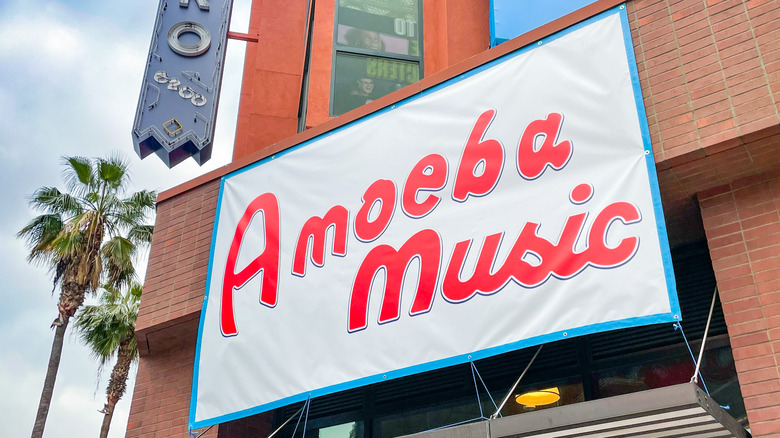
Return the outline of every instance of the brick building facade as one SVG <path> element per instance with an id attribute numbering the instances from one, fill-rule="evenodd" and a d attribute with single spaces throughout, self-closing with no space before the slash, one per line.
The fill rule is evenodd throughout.
<path id="1" fill-rule="evenodd" d="M 631 0 L 626 2 L 671 247 L 706 237 L 751 432 L 757 437 L 780 436 L 780 25 L 780 0 Z M 250 34 L 259 36 L 259 43 L 248 43 L 233 163 L 159 195 L 156 225 L 137 329 L 141 357 L 128 426 L 127 437 L 186 436 L 198 321 L 203 300 L 212 233 L 221 176 L 398 101 L 617 5 L 618 1 L 602 0 L 489 50 L 488 1 L 423 0 L 425 76 L 418 82 L 335 119 L 328 116 L 332 63 L 334 0 L 317 1 L 314 16 L 306 130 L 296 134 L 305 52 L 306 2 L 253 1 Z M 270 414 L 213 426 L 202 437 L 266 436 L 273 430 Z"/>

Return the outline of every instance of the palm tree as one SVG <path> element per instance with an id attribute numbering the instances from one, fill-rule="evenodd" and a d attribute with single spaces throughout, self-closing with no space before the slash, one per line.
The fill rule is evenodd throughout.
<path id="1" fill-rule="evenodd" d="M 101 371 L 116 355 L 117 361 L 113 368 L 106 392 L 107 400 L 103 410 L 104 416 L 100 434 L 101 438 L 107 437 L 115 406 L 124 394 L 131 364 L 137 361 L 139 354 L 134 334 L 142 288 L 140 284 L 133 282 L 127 293 L 123 294 L 119 289 L 109 286 L 105 286 L 98 305 L 86 305 L 77 315 L 74 327 L 81 339 L 91 350 L 93 355 L 100 363 Z"/>
<path id="2" fill-rule="evenodd" d="M 101 283 L 117 287 L 125 286 L 134 276 L 133 259 L 138 245 L 150 243 L 153 226 L 142 223 L 153 210 L 156 192 L 144 190 L 124 196 L 129 180 L 127 163 L 117 156 L 105 158 L 63 157 L 63 176 L 68 192 L 61 192 L 55 187 L 41 187 L 29 197 L 30 206 L 43 213 L 33 219 L 18 233 L 18 237 L 25 239 L 29 249 L 28 262 L 49 266 L 52 272 L 54 288 L 60 287 L 57 317 L 51 325 L 56 329 L 42 394 L 32 434 L 33 438 L 42 438 L 59 364 L 64 336 L 69 320 L 82 304 L 87 294 L 96 292 Z"/>

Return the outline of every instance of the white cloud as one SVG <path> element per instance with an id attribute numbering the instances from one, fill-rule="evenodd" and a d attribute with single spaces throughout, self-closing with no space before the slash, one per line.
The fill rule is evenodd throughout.
<path id="1" fill-rule="evenodd" d="M 52 66 L 70 65 L 85 54 L 85 43 L 82 35 L 77 28 L 56 20 L 56 17 L 33 15 L 27 16 L 17 16 L 3 21 L 3 26 L 0 30 L 0 41 L 14 41 L 14 44 L 6 44 L 0 45 L 0 59 L 21 59 L 28 58 L 31 63 L 41 63 Z"/>
<path id="2" fill-rule="evenodd" d="M 26 362 L 19 358 L 5 354 L 0 364 L 0 382 L 2 382 L 3 392 L 8 395 L 0 398 L 0 435 L 9 437 L 28 435 L 32 429 L 25 424 L 28 420 L 31 427 L 33 421 L 29 421 L 30 411 L 29 406 L 37 406 L 39 394 L 37 395 L 29 389 L 39 386 L 37 374 L 28 369 Z M 35 411 L 31 414 L 35 416 Z"/>

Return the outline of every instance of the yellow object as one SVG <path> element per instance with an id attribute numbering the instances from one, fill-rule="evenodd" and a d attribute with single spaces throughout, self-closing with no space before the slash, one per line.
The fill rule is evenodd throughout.
<path id="1" fill-rule="evenodd" d="M 515 399 L 517 403 L 529 407 L 533 407 L 555 403 L 560 399 L 560 393 L 557 387 L 528 392 L 520 395 L 517 395 Z"/>
<path id="2" fill-rule="evenodd" d="M 170 136 L 176 135 L 175 134 L 182 130 L 182 125 L 174 118 L 164 123 L 163 127 Z M 169 129 L 169 124 L 172 128 L 176 128 L 173 130 Z"/>

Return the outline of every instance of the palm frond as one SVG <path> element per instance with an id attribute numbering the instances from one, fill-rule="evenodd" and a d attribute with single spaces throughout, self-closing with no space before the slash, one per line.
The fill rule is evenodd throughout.
<path id="1" fill-rule="evenodd" d="M 84 194 L 83 197 L 84 201 L 93 209 L 97 208 L 97 207 L 101 200 L 101 196 L 98 192 L 92 191 L 89 192 Z"/>
<path id="2" fill-rule="evenodd" d="M 140 209 L 151 209 L 155 207 L 157 195 L 157 192 L 153 190 L 142 190 L 132 194 L 126 201 L 127 202 L 136 206 Z"/>
<path id="3" fill-rule="evenodd" d="M 101 367 L 105 366 L 115 355 L 121 343 L 129 341 L 134 344 L 135 323 L 137 318 L 141 295 L 134 291 L 142 287 L 134 282 L 126 293 L 122 293 L 117 289 L 109 286 L 104 288 L 98 305 L 85 306 L 77 315 L 74 326 L 82 341 L 90 348 L 93 357 L 99 361 Z M 133 356 L 135 361 L 138 357 L 136 345 Z"/>
<path id="4" fill-rule="evenodd" d="M 32 195 L 28 197 L 28 202 L 30 206 L 39 211 L 44 211 L 53 214 L 72 216 L 80 213 L 83 209 L 78 199 L 69 194 L 60 192 L 56 187 L 42 187 L 35 191 Z"/>
<path id="5" fill-rule="evenodd" d="M 50 245 L 51 249 L 61 255 L 74 255 L 83 247 L 85 242 L 84 235 L 71 221 L 63 225 L 62 229 L 51 242 Z"/>
<path id="6" fill-rule="evenodd" d="M 58 214 L 46 214 L 35 217 L 24 227 L 17 233 L 17 237 L 23 238 L 30 249 L 28 256 L 28 261 L 32 263 L 46 263 L 52 260 L 56 257 L 56 253 L 52 250 L 52 243 L 63 229 L 63 222 Z"/>
<path id="7" fill-rule="evenodd" d="M 113 211 L 118 223 L 123 229 L 128 230 L 135 226 L 140 224 L 146 220 L 153 213 L 157 194 L 153 191 L 144 190 L 136 193 L 114 204 L 115 209 Z"/>
<path id="8" fill-rule="evenodd" d="M 122 292 L 120 288 L 114 285 L 106 284 L 101 287 L 103 291 L 100 297 L 100 301 L 101 305 L 110 305 L 115 303 L 121 300 L 122 296 Z"/>
<path id="9" fill-rule="evenodd" d="M 95 178 L 94 171 L 91 160 L 87 158 L 78 156 L 61 158 L 65 167 L 62 173 L 63 180 L 65 181 L 66 186 L 71 193 L 78 197 L 88 192 L 94 186 Z"/>
<path id="10" fill-rule="evenodd" d="M 119 236 L 115 236 L 104 243 L 101 249 L 104 271 L 104 283 L 112 285 L 124 285 L 132 281 L 135 275 L 135 271 L 133 263 L 133 259 L 136 253 L 136 246 L 130 239 Z"/>
<path id="11" fill-rule="evenodd" d="M 118 189 L 130 181 L 125 177 L 128 169 L 128 162 L 117 155 L 114 155 L 104 159 L 97 159 L 97 168 L 98 178 L 109 185 L 114 190 Z"/>
<path id="12" fill-rule="evenodd" d="M 142 296 L 143 287 L 140 283 L 136 282 L 133 282 L 128 289 L 128 293 L 132 295 L 133 295 L 136 300 L 140 301 L 140 300 Z"/>
<path id="13" fill-rule="evenodd" d="M 130 241 L 139 246 L 143 245 L 147 245 L 151 244 L 154 229 L 154 225 L 138 225 L 131 228 L 128 232 L 127 237 Z"/>

